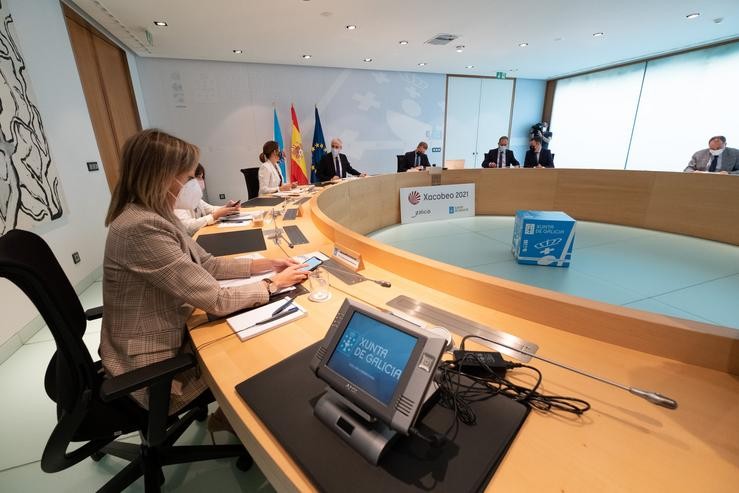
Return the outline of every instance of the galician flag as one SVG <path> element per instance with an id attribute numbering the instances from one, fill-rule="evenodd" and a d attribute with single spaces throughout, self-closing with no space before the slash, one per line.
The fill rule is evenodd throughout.
<path id="1" fill-rule="evenodd" d="M 274 140 L 278 145 L 280 153 L 279 166 L 281 174 L 283 179 L 283 183 L 289 183 L 289 178 L 286 173 L 286 165 L 285 160 L 283 154 L 284 149 L 284 145 L 280 127 L 276 110 L 274 107 Z"/>
<path id="2" fill-rule="evenodd" d="M 314 183 L 318 181 L 316 177 L 316 169 L 320 162 L 326 152 L 325 141 L 318 111 L 316 105 L 315 110 L 315 125 L 314 130 L 313 143 L 311 148 L 312 156 L 311 174 L 310 179 L 311 183 Z"/>
<path id="3" fill-rule="evenodd" d="M 293 105 L 291 105 L 292 131 L 290 155 L 291 159 L 290 174 L 292 182 L 296 182 L 300 185 L 308 185 L 308 176 L 304 153 L 302 147 L 302 139 L 295 110 Z"/>

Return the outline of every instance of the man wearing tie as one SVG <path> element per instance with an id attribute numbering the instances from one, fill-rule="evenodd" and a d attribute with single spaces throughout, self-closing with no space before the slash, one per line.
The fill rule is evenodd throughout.
<path id="1" fill-rule="evenodd" d="M 430 165 L 426 152 L 428 148 L 428 144 L 422 141 L 418 145 L 415 151 L 410 151 L 405 154 L 405 168 L 401 171 L 406 171 L 413 168 L 424 167 L 429 167 Z"/>
<path id="2" fill-rule="evenodd" d="M 323 156 L 316 170 L 316 177 L 320 182 L 333 181 L 339 180 L 346 177 L 347 173 L 356 176 L 362 177 L 367 175 L 352 168 L 345 154 L 341 153 L 343 146 L 341 139 L 335 137 L 331 142 L 331 153 Z"/>
<path id="3" fill-rule="evenodd" d="M 512 151 L 508 147 L 509 140 L 507 136 L 501 136 L 498 142 L 498 148 L 492 149 L 487 153 L 485 155 L 482 164 L 482 168 L 488 168 L 519 167 L 520 163 L 516 160 Z"/>
<path id="4" fill-rule="evenodd" d="M 536 136 L 530 140 L 530 147 L 525 156 L 524 168 L 554 168 L 553 158 L 550 150 L 542 148 L 542 137 Z"/>
<path id="5" fill-rule="evenodd" d="M 726 147 L 726 138 L 723 136 L 713 136 L 709 141 L 709 148 L 698 151 L 694 153 L 688 165 L 684 171 L 687 172 L 715 173 L 739 175 L 739 150 Z"/>

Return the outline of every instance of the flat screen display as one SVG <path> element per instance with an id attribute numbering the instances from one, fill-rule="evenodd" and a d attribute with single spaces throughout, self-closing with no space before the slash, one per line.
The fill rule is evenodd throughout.
<path id="1" fill-rule="evenodd" d="M 355 312 L 346 327 L 344 332 L 326 366 L 350 382 L 363 390 L 384 404 L 389 404 L 399 383 L 402 374 L 417 343 L 417 338 L 383 323 L 359 312 Z"/>

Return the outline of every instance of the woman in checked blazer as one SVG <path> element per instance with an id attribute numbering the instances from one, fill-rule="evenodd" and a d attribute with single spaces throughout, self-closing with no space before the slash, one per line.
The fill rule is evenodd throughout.
<path id="1" fill-rule="evenodd" d="M 174 356 L 182 351 L 192 351 L 185 323 L 195 307 L 220 316 L 248 307 L 264 304 L 272 292 L 305 280 L 307 275 L 297 270 L 300 266 L 289 260 L 215 258 L 193 241 L 175 215 L 174 208 L 193 198 L 193 193 L 181 193 L 192 178 L 199 159 L 198 147 L 155 129 L 149 129 L 132 136 L 124 145 L 119 180 L 113 192 L 106 222 L 109 229 L 105 248 L 103 288 L 104 311 L 101 334 L 100 355 L 106 373 L 115 376 Z M 169 411 L 172 415 L 208 389 L 196 368 L 183 373 L 173 381 Z M 226 288 L 219 287 L 218 279 L 239 278 L 270 270 L 277 272 L 272 278 L 258 283 Z M 131 395 L 143 407 L 148 407 L 146 391 L 137 391 Z"/>

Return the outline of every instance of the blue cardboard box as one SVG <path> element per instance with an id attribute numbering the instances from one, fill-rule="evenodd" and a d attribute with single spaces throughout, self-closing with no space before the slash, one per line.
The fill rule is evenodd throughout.
<path id="1" fill-rule="evenodd" d="M 519 264 L 529 264 L 549 266 L 568 267 L 570 264 L 575 234 L 575 225 L 576 221 L 562 211 L 516 211 L 512 247 L 512 251 Z"/>

